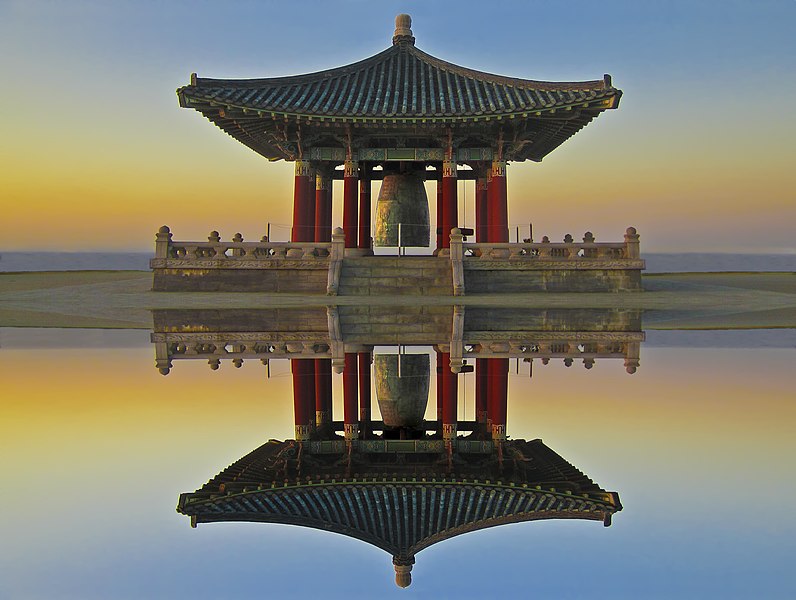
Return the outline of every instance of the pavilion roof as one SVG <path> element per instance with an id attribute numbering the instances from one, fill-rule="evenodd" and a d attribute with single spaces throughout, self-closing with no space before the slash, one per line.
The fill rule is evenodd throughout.
<path id="1" fill-rule="evenodd" d="M 337 476 L 322 476 L 307 465 L 298 480 L 279 480 L 276 457 L 287 455 L 285 443 L 269 442 L 233 464 L 196 492 L 181 495 L 177 511 L 192 517 L 192 523 L 242 521 L 293 524 L 339 533 L 368 542 L 390 553 L 399 560 L 412 559 L 416 553 L 434 543 L 467 532 L 503 524 L 553 518 L 572 518 L 610 522 L 611 514 L 622 509 L 618 496 L 601 488 L 539 440 L 507 442 L 508 455 L 519 456 L 523 466 L 519 477 L 516 470 L 502 477 L 495 469 L 487 469 L 479 476 L 447 473 L 437 466 L 414 474 L 374 473 L 375 466 L 369 465 L 370 472 L 347 472 L 343 466 Z"/>
<path id="2" fill-rule="evenodd" d="M 407 43 L 399 43 L 370 58 L 345 66 L 309 74 L 285 77 L 235 80 L 192 77 L 191 84 L 177 90 L 182 107 L 208 103 L 292 116 L 330 117 L 349 120 L 369 119 L 484 120 L 498 118 L 523 117 L 556 109 L 590 106 L 604 108 L 615 108 L 622 92 L 613 87 L 609 75 L 599 80 L 574 82 L 548 82 L 506 77 L 462 67 L 434 57 Z"/>
<path id="3" fill-rule="evenodd" d="M 197 110 L 231 136 L 271 160 L 302 158 L 307 147 L 320 151 L 317 159 L 341 162 L 346 150 L 342 141 L 347 138 L 350 152 L 386 147 L 383 138 L 393 136 L 396 146 L 417 148 L 442 150 L 455 138 L 457 148 L 477 150 L 467 160 L 539 161 L 603 111 L 617 107 L 623 92 L 613 86 L 609 74 L 598 80 L 570 82 L 550 82 L 508 77 L 470 69 L 431 56 L 415 47 L 407 15 L 398 15 L 406 18 L 406 29 L 397 28 L 391 47 L 369 58 L 348 65 L 309 74 L 261 79 L 216 79 L 191 76 L 190 84 L 177 90 L 180 106 Z"/>

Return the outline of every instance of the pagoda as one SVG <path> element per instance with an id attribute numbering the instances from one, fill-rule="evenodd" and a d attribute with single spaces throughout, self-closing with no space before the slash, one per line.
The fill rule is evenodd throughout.
<path id="1" fill-rule="evenodd" d="M 356 262 L 357 257 L 373 255 L 373 247 L 432 247 L 434 257 L 449 257 L 452 263 L 471 257 L 494 261 L 496 270 L 506 270 L 498 262 L 508 260 L 534 288 L 561 277 L 551 271 L 591 271 L 568 279 L 581 281 L 559 291 L 611 291 L 640 288 L 640 261 L 635 229 L 628 228 L 624 243 L 601 244 L 587 231 L 581 243 L 568 236 L 562 243 L 534 242 L 531 225 L 521 241 L 518 227 L 514 244 L 510 244 L 506 164 L 541 160 L 604 111 L 617 108 L 622 94 L 607 74 L 602 79 L 574 82 L 545 82 L 484 73 L 435 58 L 416 47 L 409 15 L 397 15 L 391 47 L 371 57 L 345 66 L 303 75 L 254 79 L 216 79 L 191 76 L 190 84 L 177 90 L 180 106 L 198 111 L 213 124 L 270 161 L 285 160 L 295 164 L 292 222 L 289 244 L 280 245 L 267 235 L 257 242 L 245 242 L 239 233 L 228 243 L 213 231 L 207 242 L 173 242 L 169 228 L 160 228 L 153 265 L 156 290 L 188 290 L 295 291 L 289 282 L 276 283 L 275 270 L 298 271 L 313 292 L 368 294 L 360 288 L 341 293 L 341 265 L 382 269 L 375 277 L 399 277 L 377 261 Z M 430 293 L 464 294 L 469 260 L 462 267 L 426 262 L 430 273 L 439 268 L 429 281 Z M 471 181 L 474 186 L 474 230 L 459 227 L 459 180 Z M 336 240 L 332 226 L 332 180 L 342 180 L 342 227 Z M 431 240 L 431 211 L 423 182 L 435 181 L 435 245 Z M 370 230 L 373 218 L 372 181 L 382 180 L 375 211 L 375 231 Z M 519 291 L 499 282 L 490 286 L 499 291 Z M 242 275 L 243 270 L 263 270 L 272 274 Z M 199 275 L 198 269 L 225 271 Z M 323 267 L 328 269 L 328 279 L 321 278 Z M 482 263 L 479 270 L 495 270 Z M 477 282 L 473 291 L 484 291 Z"/>

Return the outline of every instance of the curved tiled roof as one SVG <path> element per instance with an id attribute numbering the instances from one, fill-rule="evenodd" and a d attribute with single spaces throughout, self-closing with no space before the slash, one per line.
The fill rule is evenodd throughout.
<path id="1" fill-rule="evenodd" d="M 284 77 L 254 79 L 216 79 L 191 76 L 191 84 L 177 89 L 180 106 L 196 109 L 226 133 L 270 160 L 303 158 L 309 148 L 318 149 L 326 161 L 343 162 L 337 154 L 392 146 L 384 139 L 391 138 L 396 148 L 412 147 L 430 149 L 447 148 L 455 137 L 457 149 L 486 149 L 509 161 L 540 160 L 605 110 L 617 107 L 622 94 L 607 75 L 597 80 L 573 82 L 547 82 L 508 77 L 474 70 L 443 61 L 415 48 L 411 29 L 397 28 L 392 47 L 360 62 L 314 73 Z M 492 160 L 492 155 L 482 155 L 469 161 Z"/>
<path id="2" fill-rule="evenodd" d="M 509 116 L 587 104 L 613 109 L 621 96 L 621 91 L 613 87 L 608 76 L 600 80 L 576 82 L 545 82 L 506 77 L 465 68 L 436 58 L 407 43 L 399 43 L 376 55 L 354 64 L 314 73 L 289 77 L 231 80 L 192 77 L 191 85 L 178 89 L 182 106 L 205 103 L 300 116 L 377 119 L 388 118 L 432 119 L 437 118 L 466 119 Z"/>

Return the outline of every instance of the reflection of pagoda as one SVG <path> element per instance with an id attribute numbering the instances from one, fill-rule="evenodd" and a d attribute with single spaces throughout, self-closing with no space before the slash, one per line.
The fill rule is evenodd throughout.
<path id="1" fill-rule="evenodd" d="M 545 310 L 474 308 L 453 307 L 336 307 L 247 311 L 156 310 L 154 340 L 160 371 L 167 374 L 176 359 L 206 359 L 215 370 L 228 358 L 239 368 L 245 359 L 290 358 L 296 439 L 283 442 L 271 441 L 234 463 L 196 492 L 181 495 L 178 510 L 191 517 L 192 524 L 220 521 L 245 521 L 296 524 L 340 533 L 371 543 L 393 555 L 398 585 L 408 586 L 416 553 L 430 545 L 463 533 L 507 523 L 545 519 L 572 518 L 603 521 L 607 526 L 621 506 L 616 493 L 605 491 L 540 441 L 508 440 L 506 428 L 510 358 L 532 363 L 559 358 L 570 366 L 577 357 L 589 369 L 598 358 L 622 358 L 629 373 L 636 370 L 641 339 L 638 312 L 611 310 Z M 378 347 L 397 344 L 433 346 L 436 359 L 436 419 L 426 419 L 431 364 L 428 354 L 383 354 Z M 474 420 L 462 420 L 458 414 L 459 374 L 474 371 L 476 379 Z M 333 370 L 343 373 L 343 419 L 332 414 Z M 374 379 L 381 420 L 371 418 L 371 375 Z M 466 359 L 475 357 L 475 369 Z"/>

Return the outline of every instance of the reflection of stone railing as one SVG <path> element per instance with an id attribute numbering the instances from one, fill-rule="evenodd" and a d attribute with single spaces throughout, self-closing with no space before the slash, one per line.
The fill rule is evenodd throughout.
<path id="1" fill-rule="evenodd" d="M 450 345 L 442 343 L 438 347 L 451 353 L 451 367 L 454 372 L 461 372 L 465 360 L 480 358 L 540 359 L 544 365 L 551 359 L 563 359 L 565 366 L 571 366 L 574 360 L 582 360 L 585 368 L 591 368 L 597 359 L 624 359 L 627 372 L 632 373 L 638 368 L 640 345 L 644 338 L 644 332 L 585 332 L 529 332 L 497 335 L 493 332 L 470 332 L 461 341 L 452 340 Z M 305 332 L 292 334 L 261 332 L 238 332 L 220 333 L 198 332 L 156 332 L 151 334 L 151 341 L 155 345 L 156 365 L 162 374 L 168 374 L 174 360 L 206 360 L 212 370 L 219 369 L 222 360 L 229 360 L 239 369 L 246 360 L 261 360 L 265 365 L 270 359 L 313 358 L 330 358 L 342 368 L 344 345 L 323 334 Z"/>
<path id="2" fill-rule="evenodd" d="M 622 260 L 633 261 L 627 268 L 640 268 L 635 264 L 640 258 L 639 237 L 634 227 L 629 227 L 626 232 L 624 242 L 596 242 L 594 236 L 589 231 L 585 234 L 582 242 L 575 242 L 571 235 L 567 235 L 562 243 L 550 242 L 546 235 L 540 242 L 503 243 L 483 242 L 462 244 L 464 258 L 481 260 L 508 259 L 584 261 L 593 260 Z M 460 232 L 453 230 L 451 239 Z"/>
<path id="3" fill-rule="evenodd" d="M 522 339 L 489 339 L 491 335 L 487 332 L 482 333 L 472 332 L 463 340 L 461 354 L 463 359 L 482 358 L 521 358 L 527 361 L 534 358 L 541 359 L 543 365 L 551 359 L 563 359 L 565 365 L 570 367 L 576 359 L 582 360 L 585 368 L 591 369 L 596 359 L 617 358 L 623 359 L 627 373 L 634 373 L 639 366 L 640 344 L 645 338 L 644 332 L 550 332 L 526 333 Z M 455 353 L 451 348 L 451 357 Z"/>
<path id="4" fill-rule="evenodd" d="M 271 358 L 332 358 L 328 337 L 319 334 L 309 333 L 298 333 L 287 336 L 265 332 L 260 333 L 246 332 L 212 333 L 202 332 L 156 332 L 151 334 L 151 342 L 155 345 L 157 369 L 164 375 L 171 369 L 173 360 L 190 359 L 205 359 L 214 371 L 220 367 L 221 360 L 231 360 L 235 367 L 240 368 L 245 360 L 261 360 L 265 365 Z"/>
<path id="5" fill-rule="evenodd" d="M 151 268 L 177 268 L 228 269 L 255 269 L 267 267 L 278 267 L 280 262 L 285 262 L 286 266 L 298 260 L 316 262 L 325 265 L 330 257 L 332 242 L 270 242 L 266 236 L 258 242 L 245 242 L 240 233 L 236 234 L 230 242 L 222 242 L 217 231 L 211 232 L 207 242 L 174 242 L 168 227 L 162 226 L 157 234 L 155 258 L 150 261 Z"/>

